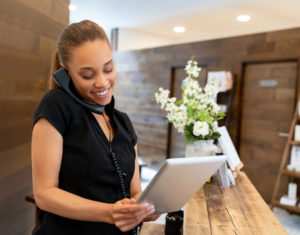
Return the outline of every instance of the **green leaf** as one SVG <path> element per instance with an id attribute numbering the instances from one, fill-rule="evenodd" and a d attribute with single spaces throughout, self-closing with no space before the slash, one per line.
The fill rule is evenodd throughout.
<path id="1" fill-rule="evenodd" d="M 226 115 L 225 113 L 218 113 L 216 117 L 216 120 L 220 120 L 224 118 Z"/>
<path id="2" fill-rule="evenodd" d="M 182 99 L 178 101 L 175 103 L 175 104 L 179 106 L 179 105 L 183 104 L 183 100 Z"/>
<path id="3" fill-rule="evenodd" d="M 193 126 L 192 124 L 188 126 L 185 126 L 184 132 L 185 140 L 185 145 L 190 142 L 192 141 L 193 136 L 192 132 L 193 130 Z"/>
<path id="4" fill-rule="evenodd" d="M 190 136 L 185 136 L 184 143 L 186 146 L 190 141 Z"/>
<path id="5" fill-rule="evenodd" d="M 214 119 L 211 115 L 207 110 L 199 110 L 197 111 L 195 116 L 196 120 L 198 120 L 206 122 L 210 125 L 213 123 Z"/>
<path id="6" fill-rule="evenodd" d="M 213 140 L 214 139 L 217 139 L 221 137 L 221 134 L 218 132 L 214 132 L 212 135 Z"/>
<path id="7" fill-rule="evenodd" d="M 190 118 L 194 116 L 194 110 L 190 107 L 187 108 L 187 114 L 189 118 L 190 116 Z"/>

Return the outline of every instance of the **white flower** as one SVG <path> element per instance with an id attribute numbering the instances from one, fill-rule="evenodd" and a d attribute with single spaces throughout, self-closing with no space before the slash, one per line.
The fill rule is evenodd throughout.
<path id="1" fill-rule="evenodd" d="M 219 113 L 220 109 L 220 106 L 214 101 L 211 102 L 212 108 L 212 112 L 216 114 Z"/>
<path id="2" fill-rule="evenodd" d="M 199 90 L 201 93 L 201 89 L 197 80 L 191 78 L 187 78 L 186 81 L 186 87 L 194 90 Z"/>
<path id="3" fill-rule="evenodd" d="M 168 101 L 168 102 L 173 103 L 177 102 L 176 101 L 176 97 L 171 97 L 173 98 L 169 98 Z"/>
<path id="4" fill-rule="evenodd" d="M 195 122 L 193 130 L 193 134 L 196 136 L 203 135 L 201 136 L 205 136 L 209 134 L 209 125 L 205 122 L 198 121 L 196 122 Z"/>
<path id="5" fill-rule="evenodd" d="M 188 76 L 183 80 L 181 85 L 182 91 L 182 97 L 177 103 L 175 97 L 169 97 L 170 91 L 166 89 L 160 88 L 155 94 L 155 99 L 167 113 L 167 119 L 169 123 L 172 123 L 179 133 L 188 135 L 192 134 L 196 137 L 201 136 L 208 139 L 213 138 L 213 133 L 218 129 L 218 123 L 216 122 L 209 125 L 207 122 L 198 121 L 208 115 L 209 120 L 215 120 L 220 108 L 215 101 L 217 90 L 214 81 L 209 83 L 202 89 L 196 79 L 199 75 L 200 68 L 198 66 L 197 62 L 192 59 L 187 62 L 185 69 Z M 191 125 L 194 126 L 192 133 L 185 133 L 185 131 L 191 132 L 190 130 L 185 128 Z"/>
<path id="6" fill-rule="evenodd" d="M 216 121 L 212 123 L 212 128 L 215 133 L 218 129 L 218 122 Z"/>
<path id="7" fill-rule="evenodd" d="M 206 108 L 208 106 L 206 104 L 202 104 L 197 107 L 198 110 L 202 110 Z"/>
<path id="8" fill-rule="evenodd" d="M 167 103 L 165 107 L 165 110 L 168 112 L 174 112 L 176 108 L 176 105 L 173 103 Z"/>
<path id="9" fill-rule="evenodd" d="M 202 69 L 197 66 L 197 62 L 193 60 L 189 60 L 187 63 L 187 67 L 186 65 L 185 70 L 186 71 L 188 75 L 194 78 L 198 77 L 199 75 L 200 70 Z"/>
<path id="10" fill-rule="evenodd" d="M 199 100 L 202 90 L 200 86 L 199 85 L 198 81 L 197 81 L 194 79 L 189 77 L 184 80 L 184 90 L 182 96 L 184 105 L 192 102 L 196 100 Z"/>
<path id="11" fill-rule="evenodd" d="M 196 122 L 197 121 L 193 118 L 189 118 L 187 121 L 187 125 L 189 125 Z"/>
<path id="12" fill-rule="evenodd" d="M 207 103 L 209 99 L 208 95 L 204 93 L 200 93 L 202 94 L 199 94 L 199 101 L 203 104 L 207 104 Z"/>
<path id="13" fill-rule="evenodd" d="M 159 91 L 155 93 L 156 102 L 161 104 L 161 109 L 165 108 L 166 105 L 168 101 L 169 92 L 170 93 L 168 89 L 164 90 L 163 88 L 159 88 Z"/>
<path id="14" fill-rule="evenodd" d="M 205 94 L 206 94 L 210 97 L 214 99 L 216 97 L 217 93 L 217 89 L 215 84 L 213 83 L 209 83 L 205 86 L 204 91 L 205 89 Z"/>

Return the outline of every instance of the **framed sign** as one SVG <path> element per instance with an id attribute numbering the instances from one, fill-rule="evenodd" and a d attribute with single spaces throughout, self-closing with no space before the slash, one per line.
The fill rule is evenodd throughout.
<path id="1" fill-rule="evenodd" d="M 218 132 L 222 135 L 221 136 L 218 140 L 221 147 L 223 151 L 223 154 L 228 156 L 228 160 L 227 161 L 229 166 L 232 171 L 238 171 L 243 167 L 243 163 L 241 162 L 237 152 L 230 137 L 226 127 L 224 126 L 218 128 Z"/>

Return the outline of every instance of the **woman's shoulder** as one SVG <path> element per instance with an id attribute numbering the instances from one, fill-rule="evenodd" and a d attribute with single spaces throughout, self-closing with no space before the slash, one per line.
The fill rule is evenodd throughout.
<path id="1" fill-rule="evenodd" d="M 64 108 L 68 110 L 70 110 L 76 107 L 77 106 L 75 100 L 68 94 L 64 91 L 62 89 L 58 88 L 59 89 L 52 89 L 46 92 L 42 98 L 40 102 L 39 106 L 52 106 Z"/>
<path id="2" fill-rule="evenodd" d="M 50 122 L 61 134 L 63 136 L 69 124 L 74 111 L 75 111 L 74 107 L 74 102 L 70 96 L 61 89 L 54 89 L 46 92 L 36 109 L 34 113 L 34 125 L 40 118 L 44 118 Z"/>
<path id="3" fill-rule="evenodd" d="M 46 92 L 43 97 L 42 100 L 56 101 L 63 102 L 70 102 L 72 101 L 72 97 L 66 93 L 66 92 L 59 88 L 55 89 L 52 89 Z"/>
<path id="4" fill-rule="evenodd" d="M 48 114 L 48 113 L 57 115 L 62 114 L 67 115 L 65 114 L 70 115 L 74 106 L 74 102 L 72 98 L 65 92 L 61 89 L 60 88 L 56 89 L 52 89 L 46 92 L 40 101 L 35 111 L 35 117 L 37 117 L 41 115 L 42 114 Z"/>

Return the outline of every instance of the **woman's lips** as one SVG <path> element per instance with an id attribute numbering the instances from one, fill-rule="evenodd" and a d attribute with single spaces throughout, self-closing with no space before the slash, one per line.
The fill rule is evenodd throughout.
<path id="1" fill-rule="evenodd" d="M 96 92 L 92 92 L 92 94 L 98 98 L 106 98 L 109 94 L 110 88 L 107 89 L 103 91 Z"/>

